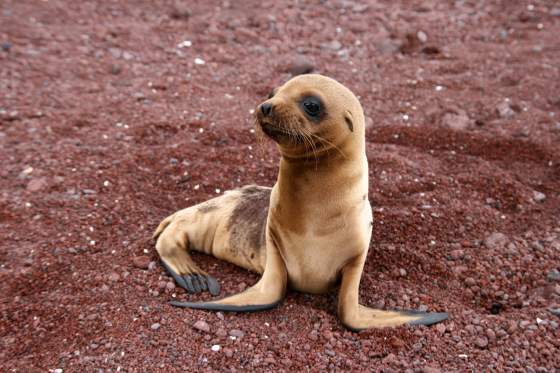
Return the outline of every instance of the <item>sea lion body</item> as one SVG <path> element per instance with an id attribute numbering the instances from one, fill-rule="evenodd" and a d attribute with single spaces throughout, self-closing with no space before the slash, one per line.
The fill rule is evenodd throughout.
<path id="1" fill-rule="evenodd" d="M 178 212 L 165 219 L 155 231 L 156 247 L 164 265 L 179 284 L 191 292 L 207 290 L 216 295 L 219 288 L 216 281 L 197 267 L 187 252 L 193 248 L 262 274 L 257 284 L 239 294 L 209 302 L 171 302 L 175 306 L 224 311 L 257 311 L 275 307 L 283 298 L 287 288 L 310 293 L 324 293 L 340 283 L 338 314 L 345 326 L 353 330 L 409 324 L 432 324 L 446 319 L 448 314 L 377 310 L 358 305 L 359 284 L 371 238 L 372 212 L 368 197 L 368 165 L 365 150 L 365 122 L 362 107 L 352 92 L 338 82 L 324 76 L 309 74 L 293 78 L 273 92 L 269 98 L 258 107 L 255 118 L 258 129 L 277 144 L 281 157 L 277 181 L 272 188 L 250 186 L 228 192 L 222 196 Z"/>
<path id="2" fill-rule="evenodd" d="M 178 235 L 184 235 L 188 237 L 189 249 L 211 255 L 251 271 L 262 274 L 264 269 L 266 255 L 265 244 L 265 231 L 268 212 L 271 188 L 251 185 L 233 190 L 227 191 L 222 195 L 201 203 L 178 211 L 162 221 L 157 231 L 158 239 L 156 247 L 163 258 L 175 255 L 175 252 L 166 253 L 165 248 L 175 247 L 173 243 Z"/>

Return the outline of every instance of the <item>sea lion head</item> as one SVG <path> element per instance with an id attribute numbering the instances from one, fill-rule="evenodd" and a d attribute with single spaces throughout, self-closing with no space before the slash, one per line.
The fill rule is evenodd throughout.
<path id="1" fill-rule="evenodd" d="M 364 134 L 364 117 L 363 110 L 356 96 L 347 88 L 333 79 L 317 74 L 306 74 L 294 77 L 279 87 L 273 90 L 266 101 L 262 102 L 257 108 L 255 115 L 257 126 L 265 135 L 277 143 L 282 154 L 289 154 L 293 156 L 316 155 L 334 148 L 340 149 L 341 144 L 363 140 Z"/>

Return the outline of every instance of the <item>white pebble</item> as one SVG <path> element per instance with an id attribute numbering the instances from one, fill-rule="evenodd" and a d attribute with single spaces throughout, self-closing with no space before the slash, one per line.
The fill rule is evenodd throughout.
<path id="1" fill-rule="evenodd" d="M 205 63 L 205 61 L 203 59 L 199 58 L 195 58 L 194 63 L 197 65 L 204 65 Z"/>
<path id="2" fill-rule="evenodd" d="M 200 184 L 199 186 L 198 184 L 194 186 L 194 190 L 198 190 L 200 188 Z"/>
<path id="3" fill-rule="evenodd" d="M 177 47 L 180 48 L 190 47 L 192 46 L 192 42 L 189 40 L 184 40 L 184 41 L 178 44 Z"/>
<path id="4" fill-rule="evenodd" d="M 105 180 L 107 181 L 104 181 L 103 185 L 106 187 L 108 187 L 110 183 L 108 182 L 110 181 Z"/>
<path id="5" fill-rule="evenodd" d="M 211 348 L 211 350 L 215 352 L 220 351 L 221 347 L 220 345 L 213 345 Z"/>
<path id="6" fill-rule="evenodd" d="M 220 194 L 221 190 L 218 188 L 215 189 L 216 194 Z"/>
<path id="7" fill-rule="evenodd" d="M 438 84 L 435 88 L 436 91 L 442 91 L 444 87 L 439 85 Z"/>
<path id="8" fill-rule="evenodd" d="M 422 31 L 418 31 L 417 33 L 417 37 L 420 42 L 425 43 L 427 42 L 428 38 L 426 33 Z"/>

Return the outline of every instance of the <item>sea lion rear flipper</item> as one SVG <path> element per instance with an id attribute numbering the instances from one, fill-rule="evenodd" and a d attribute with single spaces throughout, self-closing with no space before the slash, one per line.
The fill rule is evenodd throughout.
<path id="1" fill-rule="evenodd" d="M 171 301 L 170 304 L 175 306 L 188 308 L 218 311 L 239 312 L 250 312 L 266 310 L 276 307 L 284 297 L 287 285 L 287 272 L 284 262 L 275 248 L 271 248 L 267 252 L 265 269 L 262 277 L 255 285 L 241 293 L 218 300 L 209 302 L 185 302 Z"/>
<path id="2" fill-rule="evenodd" d="M 431 325 L 445 320 L 449 317 L 447 313 L 429 313 L 417 311 L 388 311 L 369 308 L 359 304 L 358 300 L 359 296 L 359 283 L 365 260 L 365 255 L 361 255 L 347 264 L 342 271 L 342 279 L 339 296 L 338 312 L 343 323 L 349 329 L 355 331 L 371 328 L 393 327 L 403 325 Z"/>

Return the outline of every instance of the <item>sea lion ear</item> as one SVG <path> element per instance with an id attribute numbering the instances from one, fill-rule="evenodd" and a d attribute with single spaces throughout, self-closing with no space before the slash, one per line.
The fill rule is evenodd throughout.
<path id="1" fill-rule="evenodd" d="M 353 132 L 354 128 L 353 123 L 353 117 L 351 112 L 349 111 L 345 111 L 344 116 L 345 121 L 350 131 Z"/>

